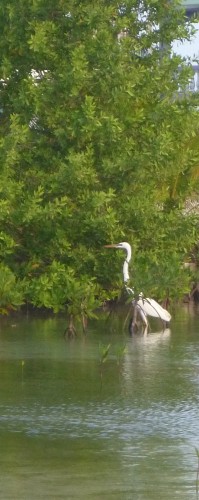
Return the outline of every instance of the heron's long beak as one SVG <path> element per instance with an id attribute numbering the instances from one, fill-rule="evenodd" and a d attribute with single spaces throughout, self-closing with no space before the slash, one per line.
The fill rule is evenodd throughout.
<path id="1" fill-rule="evenodd" d="M 116 248 L 117 246 L 117 244 L 107 244 L 109 245 L 104 245 L 104 248 Z"/>

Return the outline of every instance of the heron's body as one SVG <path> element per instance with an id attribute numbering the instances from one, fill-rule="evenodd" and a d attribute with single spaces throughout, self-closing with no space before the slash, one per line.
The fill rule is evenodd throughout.
<path id="1" fill-rule="evenodd" d="M 132 324 L 134 326 L 138 313 L 145 325 L 148 326 L 147 316 L 156 317 L 154 318 L 159 318 L 164 322 L 168 323 L 171 319 L 171 314 L 153 299 L 149 298 L 144 298 L 143 294 L 140 294 L 138 300 L 132 300 L 135 307 L 135 312 Z M 129 243 L 125 242 L 122 242 L 117 244 L 108 245 L 104 246 L 108 248 L 113 248 L 124 249 L 126 252 L 126 257 L 123 266 L 123 278 L 126 289 L 128 293 L 134 293 L 132 289 L 127 286 L 129 278 L 129 273 L 128 269 L 129 263 L 131 259 L 131 247 Z"/>
<path id="2" fill-rule="evenodd" d="M 163 321 L 168 322 L 171 320 L 171 316 L 169 312 L 165 309 L 153 299 L 149 298 L 142 298 L 137 301 L 137 305 L 143 310 L 144 310 L 145 314 L 152 317 L 159 318 Z"/>

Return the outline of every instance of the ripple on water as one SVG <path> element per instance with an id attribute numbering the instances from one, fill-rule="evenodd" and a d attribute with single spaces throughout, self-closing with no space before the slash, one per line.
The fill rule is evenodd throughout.
<path id="1" fill-rule="evenodd" d="M 88 437 L 100 439 L 117 437 L 121 440 L 139 439 L 140 437 L 157 435 L 171 439 L 188 439 L 195 444 L 196 437 L 198 433 L 199 407 L 196 400 L 195 403 L 186 401 L 185 403 L 182 402 L 174 407 L 158 404 L 154 404 L 146 409 L 121 404 L 117 406 L 110 403 L 90 403 L 86 405 L 65 404 L 54 406 L 44 406 L 37 404 L 31 406 L 8 406 L 0 407 L 0 427 L 8 430 L 22 432 L 29 434 L 47 434 L 51 437 L 62 436 L 69 438 Z"/>

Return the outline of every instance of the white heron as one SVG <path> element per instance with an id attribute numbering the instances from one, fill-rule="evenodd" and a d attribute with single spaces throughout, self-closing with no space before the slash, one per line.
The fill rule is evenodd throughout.
<path id="1" fill-rule="evenodd" d="M 153 299 L 149 298 L 145 298 L 141 292 L 136 300 L 134 298 L 132 302 L 134 306 L 134 314 L 131 327 L 133 329 L 136 324 L 136 320 L 138 315 L 140 316 L 146 328 L 148 328 L 148 323 L 147 316 L 149 316 L 161 319 L 164 322 L 169 323 L 171 319 L 171 314 Z M 131 258 L 131 245 L 126 242 L 121 242 L 117 244 L 113 244 L 105 245 L 105 248 L 111 248 L 122 249 L 126 251 L 126 257 L 124 261 L 123 268 L 123 279 L 125 287 L 128 293 L 134 295 L 134 291 L 128 285 L 129 277 L 129 273 L 128 269 Z"/>

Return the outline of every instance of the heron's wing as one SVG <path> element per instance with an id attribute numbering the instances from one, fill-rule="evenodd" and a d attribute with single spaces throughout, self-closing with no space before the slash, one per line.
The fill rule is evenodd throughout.
<path id="1" fill-rule="evenodd" d="M 157 303 L 154 299 L 146 298 L 141 298 L 143 299 L 139 299 L 137 303 L 138 305 L 148 316 L 155 317 L 162 319 L 164 321 L 168 322 L 171 320 L 171 316 L 169 312 Z"/>

